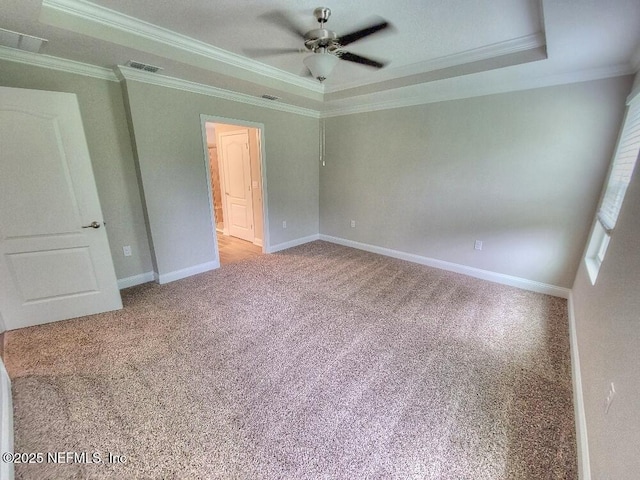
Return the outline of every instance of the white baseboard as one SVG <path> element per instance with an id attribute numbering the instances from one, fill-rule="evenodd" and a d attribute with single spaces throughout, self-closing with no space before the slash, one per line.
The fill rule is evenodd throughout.
<path id="1" fill-rule="evenodd" d="M 253 242 L 254 245 L 262 247 L 263 245 L 263 240 L 258 238 L 255 238 Z"/>
<path id="2" fill-rule="evenodd" d="M 156 280 L 155 272 L 152 271 L 141 274 L 120 279 L 117 280 L 118 287 L 120 290 L 145 283 L 151 282 Z"/>
<path id="3" fill-rule="evenodd" d="M 580 480 L 591 480 L 591 476 L 589 458 L 588 441 L 581 375 L 580 361 L 579 356 L 575 314 L 572 294 L 570 294 L 568 300 L 568 311 L 569 323 L 572 376 L 573 398 L 576 429 L 577 450 L 578 458 L 578 476 Z"/>
<path id="4" fill-rule="evenodd" d="M 13 412 L 11 388 L 11 382 L 3 363 L 0 360 L 0 452 L 13 452 L 14 448 L 13 421 Z M 12 462 L 0 462 L 0 480 L 14 479 L 14 468 Z"/>
<path id="5" fill-rule="evenodd" d="M 208 262 L 183 269 L 171 272 L 164 274 L 157 274 L 157 278 L 156 281 L 160 284 L 164 284 L 194 275 L 215 269 L 220 267 L 219 261 L 215 261 L 211 262 Z"/>
<path id="6" fill-rule="evenodd" d="M 282 243 L 275 245 L 269 247 L 266 253 L 273 253 L 290 248 L 314 241 L 319 240 L 321 235 L 315 234 L 309 236 L 300 238 L 287 242 Z"/>
<path id="7" fill-rule="evenodd" d="M 332 236 L 320 234 L 319 237 L 322 240 L 342 245 L 420 264 L 432 267 L 454 272 L 486 280 L 527 290 L 550 295 L 562 298 L 568 298 L 571 290 L 566 288 L 535 281 L 458 264 L 381 247 Z"/>

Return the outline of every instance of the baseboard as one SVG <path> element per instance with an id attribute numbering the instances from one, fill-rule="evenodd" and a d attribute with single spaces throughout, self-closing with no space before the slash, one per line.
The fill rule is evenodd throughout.
<path id="1" fill-rule="evenodd" d="M 11 382 L 3 363 L 0 361 L 0 452 L 13 452 L 14 446 L 13 423 L 13 413 L 11 389 Z M 0 462 L 0 479 L 5 480 L 14 479 L 14 471 L 12 462 Z"/>
<path id="2" fill-rule="evenodd" d="M 318 234 L 314 234 L 309 236 L 300 238 L 290 241 L 271 246 L 268 249 L 266 253 L 273 253 L 290 248 L 321 239 Z"/>
<path id="3" fill-rule="evenodd" d="M 261 239 L 256 238 L 253 242 L 254 245 L 262 247 L 263 245 L 263 240 Z"/>
<path id="4" fill-rule="evenodd" d="M 573 295 L 570 294 L 568 300 L 568 314 L 569 320 L 570 342 L 572 376 L 573 398 L 576 429 L 576 433 L 578 461 L 578 476 L 580 480 L 591 480 L 588 445 L 588 441 L 582 384 L 580 363 L 576 327 L 576 323 L 573 299 Z"/>
<path id="5" fill-rule="evenodd" d="M 571 290 L 566 288 L 543 283 L 522 278 L 476 268 L 454 263 L 408 253 L 404 252 L 327 235 L 320 234 L 319 237 L 322 240 L 342 245 L 420 264 L 428 266 L 458 273 L 486 280 L 527 290 L 550 295 L 562 298 L 568 298 Z"/>
<path id="6" fill-rule="evenodd" d="M 118 287 L 120 290 L 145 283 L 151 282 L 155 280 L 155 272 L 152 271 L 141 274 L 120 279 L 117 280 Z"/>
<path id="7" fill-rule="evenodd" d="M 194 275 L 215 269 L 220 267 L 219 261 L 214 261 L 212 262 L 208 262 L 183 269 L 171 272 L 164 274 L 157 274 L 157 278 L 156 280 L 159 284 L 163 284 L 178 280 Z"/>

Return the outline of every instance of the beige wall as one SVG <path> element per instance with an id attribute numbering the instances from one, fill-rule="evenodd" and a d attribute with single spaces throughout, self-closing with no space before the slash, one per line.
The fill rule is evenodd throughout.
<path id="1" fill-rule="evenodd" d="M 592 478 L 630 479 L 637 478 L 640 470 L 640 310 L 640 169 L 637 164 L 595 286 L 591 284 L 583 260 L 580 265 L 573 288 L 573 298 L 583 391 Z M 616 395 L 607 415 L 603 409 L 611 381 L 615 384 Z"/>
<path id="2" fill-rule="evenodd" d="M 201 128 L 201 114 L 243 121 L 264 124 L 266 174 L 266 204 L 269 222 L 268 238 L 271 246 L 318 233 L 318 119 L 234 102 L 207 96 L 127 80 L 126 90 L 151 237 L 151 241 L 159 275 L 167 275 L 204 265 L 215 260 Z M 282 220 L 287 220 L 288 229 L 282 229 Z"/>
<path id="3" fill-rule="evenodd" d="M 320 167 L 320 233 L 567 288 L 571 287 L 586 240 L 619 125 L 631 78 L 621 77 L 612 79 L 330 118 L 326 120 L 326 167 Z M 475 239 L 484 241 L 483 251 L 474 250 Z M 352 219 L 356 221 L 356 228 L 349 227 Z"/>
<path id="4" fill-rule="evenodd" d="M 120 85 L 116 82 L 93 78 L 0 60 L 0 86 L 76 93 L 78 99 L 100 200 L 117 277 L 121 279 L 151 272 L 152 266 L 140 195 L 138 187 L 134 160 Z M 123 257 L 123 245 L 131 245 L 132 257 Z"/>

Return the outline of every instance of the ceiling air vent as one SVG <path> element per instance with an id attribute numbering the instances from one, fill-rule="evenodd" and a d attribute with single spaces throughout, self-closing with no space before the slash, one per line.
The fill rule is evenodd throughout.
<path id="1" fill-rule="evenodd" d="M 126 66 L 128 66 L 132 68 L 149 72 L 154 73 L 158 72 L 158 71 L 163 69 L 164 68 L 136 61 L 130 60 L 126 63 Z"/>
<path id="2" fill-rule="evenodd" d="M 274 101 L 279 99 L 280 97 L 275 96 L 273 95 L 267 94 L 263 94 L 261 97 L 265 99 Z"/>

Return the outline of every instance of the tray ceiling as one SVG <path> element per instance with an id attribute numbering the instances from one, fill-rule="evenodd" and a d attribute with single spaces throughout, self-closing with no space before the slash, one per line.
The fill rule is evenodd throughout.
<path id="1" fill-rule="evenodd" d="M 400 7 L 392 2 L 372 0 L 325 5 L 333 10 L 327 27 L 341 34 L 358 28 L 375 18 L 381 17 L 392 23 L 392 28 L 350 45 L 347 49 L 353 53 L 390 61 L 386 68 L 378 70 L 342 61 L 323 85 L 304 75 L 303 58 L 308 54 L 300 39 L 266 20 L 270 12 L 285 11 L 303 31 L 317 27 L 312 10 L 320 5 L 314 0 L 239 1 L 225 0 L 184 0 L 180 2 L 161 0 L 42 0 L 5 0 L 0 27 L 49 39 L 42 54 L 111 69 L 131 59 L 163 67 L 161 74 L 249 95 L 274 94 L 283 102 L 317 110 L 354 106 L 367 102 L 382 102 L 403 96 L 462 88 L 481 90 L 488 83 L 505 82 L 590 72 L 591 77 L 630 73 L 636 70 L 640 40 L 640 3 L 635 0 L 565 0 L 561 2 L 542 0 L 409 0 Z M 256 48 L 300 48 L 302 52 L 253 58 L 248 52 Z"/>

